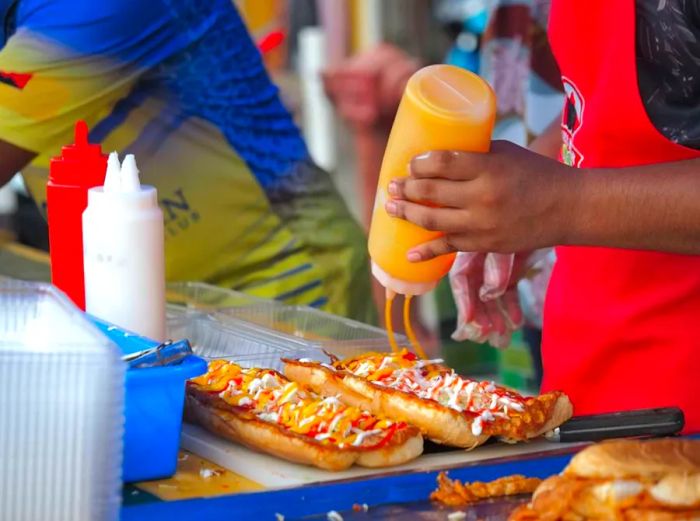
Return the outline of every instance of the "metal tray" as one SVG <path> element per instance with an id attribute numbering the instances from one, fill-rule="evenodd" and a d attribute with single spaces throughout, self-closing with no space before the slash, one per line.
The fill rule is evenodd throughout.
<path id="1" fill-rule="evenodd" d="M 464 512 L 463 521 L 506 521 L 512 511 L 520 505 L 529 501 L 530 495 L 520 495 L 511 497 L 488 500 L 463 507 L 443 507 L 429 501 L 425 501 L 392 505 L 392 504 L 378 506 L 369 508 L 367 512 L 359 511 L 339 512 L 344 521 L 365 521 L 372 520 L 395 521 L 423 520 L 428 521 L 445 521 L 452 512 Z M 302 518 L 298 521 L 327 521 L 328 517 L 327 513 Z"/>

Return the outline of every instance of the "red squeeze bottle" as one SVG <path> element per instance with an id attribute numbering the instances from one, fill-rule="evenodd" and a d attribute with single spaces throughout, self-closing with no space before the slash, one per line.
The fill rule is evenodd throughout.
<path id="1" fill-rule="evenodd" d="M 88 127 L 84 121 L 77 121 L 75 129 L 75 144 L 62 147 L 62 155 L 51 159 L 47 190 L 47 209 L 52 283 L 66 294 L 80 309 L 85 310 L 84 268 L 83 261 L 82 215 L 87 206 L 87 194 L 89 188 L 104 185 L 108 156 L 102 153 L 101 146 L 88 143 Z"/>

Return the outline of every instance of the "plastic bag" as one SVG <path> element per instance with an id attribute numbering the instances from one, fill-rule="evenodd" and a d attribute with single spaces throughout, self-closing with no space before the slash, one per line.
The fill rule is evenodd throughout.
<path id="1" fill-rule="evenodd" d="M 487 342 L 495 347 L 502 348 L 509 346 L 513 332 L 523 326 L 524 318 L 520 303 L 517 279 L 526 274 L 546 257 L 548 250 L 539 250 L 533 253 L 516 254 L 459 252 L 449 275 L 450 282 L 458 313 L 457 327 L 451 338 L 459 341 L 470 340 L 481 343 Z"/>

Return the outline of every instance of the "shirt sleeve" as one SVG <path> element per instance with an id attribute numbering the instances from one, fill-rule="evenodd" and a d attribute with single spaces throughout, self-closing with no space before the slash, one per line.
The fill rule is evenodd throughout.
<path id="1" fill-rule="evenodd" d="M 22 0 L 17 13 L 17 29 L 0 52 L 0 139 L 42 155 L 57 153 L 60 146 L 71 142 L 75 121 L 82 119 L 93 125 L 107 115 L 118 100 L 124 97 L 151 67 L 184 48 L 196 34 L 192 27 L 181 27 L 183 21 L 170 7 L 169 3 L 159 0 Z"/>

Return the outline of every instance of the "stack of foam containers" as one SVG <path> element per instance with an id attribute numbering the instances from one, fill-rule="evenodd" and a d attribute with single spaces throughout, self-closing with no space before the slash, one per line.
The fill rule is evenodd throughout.
<path id="1" fill-rule="evenodd" d="M 99 333 L 61 293 L 51 286 L 0 280 L 0 519 L 10 521 L 110 521 L 118 519 L 121 494 L 120 470 L 121 466 L 125 367 L 115 346 Z"/>
<path id="2" fill-rule="evenodd" d="M 185 282 L 172 284 L 168 288 L 168 335 L 172 338 L 187 338 L 192 342 L 194 353 L 206 359 L 222 358 L 231 360 L 245 367 L 267 367 L 279 370 L 284 366 L 280 358 L 307 358 L 324 362 L 329 361 L 327 353 L 340 357 L 356 356 L 368 351 L 389 352 L 391 347 L 385 330 L 304 306 L 285 305 L 278 302 L 251 297 L 242 293 L 200 283 Z M 408 339 L 402 335 L 397 335 L 398 345 L 409 346 Z"/>

